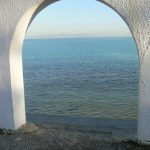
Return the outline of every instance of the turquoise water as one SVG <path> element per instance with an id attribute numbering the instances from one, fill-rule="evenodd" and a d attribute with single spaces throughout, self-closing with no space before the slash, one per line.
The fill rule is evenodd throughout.
<path id="1" fill-rule="evenodd" d="M 25 89 L 26 107 L 27 112 L 37 114 L 60 115 L 83 117 L 117 119 L 137 119 L 138 85 L 138 60 L 137 49 L 132 38 L 71 38 L 65 39 L 35 39 L 37 40 L 30 39 L 24 41 L 23 52 Z"/>

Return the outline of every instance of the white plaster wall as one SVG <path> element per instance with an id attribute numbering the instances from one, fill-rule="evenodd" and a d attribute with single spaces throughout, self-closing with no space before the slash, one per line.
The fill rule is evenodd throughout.
<path id="1" fill-rule="evenodd" d="M 3 128 L 16 129 L 20 126 L 26 122 L 25 116 L 24 95 L 24 89 L 22 67 L 22 45 L 24 38 L 25 32 L 27 29 L 29 23 L 36 15 L 39 11 L 56 0 L 0 0 L 0 127 Z M 98 0 L 113 8 L 122 17 L 129 27 L 134 37 L 138 47 L 139 51 L 140 68 L 139 101 L 139 105 L 138 134 L 138 140 L 144 143 L 150 141 L 150 119 L 149 115 L 150 111 L 150 73 L 149 68 L 150 62 L 150 37 L 149 39 L 150 31 L 150 0 Z"/>
<path id="2" fill-rule="evenodd" d="M 0 128 L 4 128 L 13 129 L 17 128 L 19 126 L 15 126 L 15 123 L 14 118 L 15 120 L 13 103 L 12 94 L 11 78 L 10 67 L 10 47 L 13 35 L 17 24 L 18 24 L 19 18 L 20 18 L 22 14 L 20 14 L 22 7 L 23 9 L 23 5 L 18 1 L 0 0 Z M 18 118 L 18 122 L 21 118 L 25 118 L 24 116 L 25 115 L 20 113 L 20 118 Z M 31 3 L 27 6 L 30 7 Z M 24 120 L 22 123 L 25 123 L 25 119 Z M 21 107 L 19 104 L 17 107 Z M 19 81 L 16 81 L 16 85 L 17 83 Z M 22 99 L 21 101 L 23 101 L 23 96 Z"/>

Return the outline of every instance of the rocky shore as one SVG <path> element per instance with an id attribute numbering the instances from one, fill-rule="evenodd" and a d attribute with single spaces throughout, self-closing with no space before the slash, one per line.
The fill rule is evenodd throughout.
<path id="1" fill-rule="evenodd" d="M 97 129 L 86 127 L 77 126 L 69 125 L 47 124 L 39 124 L 27 123 L 27 124 L 23 126 L 19 129 L 17 131 L 13 132 L 9 130 L 0 130 L 0 150 L 150 150 L 150 146 L 136 144 L 136 137 L 132 134 L 133 136 L 129 135 L 131 131 L 124 130 L 106 129 L 100 128 L 102 129 Z"/>

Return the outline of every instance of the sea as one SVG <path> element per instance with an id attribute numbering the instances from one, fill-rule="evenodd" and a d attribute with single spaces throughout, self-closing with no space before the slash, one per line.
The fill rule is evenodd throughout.
<path id="1" fill-rule="evenodd" d="M 27 113 L 63 116 L 77 117 L 113 119 L 135 120 L 137 119 L 138 99 L 138 80 L 139 70 L 138 51 L 134 39 L 131 37 L 89 37 L 85 38 L 61 38 L 39 39 L 25 39 L 23 46 L 23 65 L 24 73 L 25 95 L 26 111 Z"/>

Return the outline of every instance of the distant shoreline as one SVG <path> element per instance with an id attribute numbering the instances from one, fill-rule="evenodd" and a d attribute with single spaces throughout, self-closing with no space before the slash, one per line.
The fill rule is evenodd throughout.
<path id="1" fill-rule="evenodd" d="M 103 36 L 105 37 L 97 36 L 73 36 L 71 37 L 26 37 L 25 40 L 42 40 L 46 39 L 44 40 L 49 39 L 79 39 L 77 38 L 81 39 L 79 38 L 86 38 L 84 39 L 91 38 L 134 38 L 131 36 L 114 36 L 110 37 L 112 36 L 108 37 L 110 36 L 107 37 Z"/>

